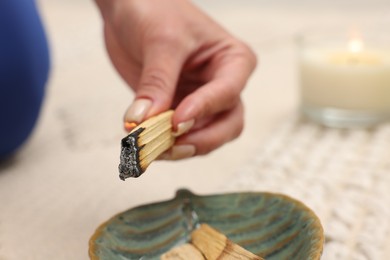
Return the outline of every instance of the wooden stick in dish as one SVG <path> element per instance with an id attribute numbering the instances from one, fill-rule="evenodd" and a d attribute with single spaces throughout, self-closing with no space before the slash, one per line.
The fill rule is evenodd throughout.
<path id="1" fill-rule="evenodd" d="M 218 259 L 229 260 L 259 260 L 264 259 L 254 254 L 240 246 L 236 244 L 230 240 L 223 234 L 214 229 L 206 224 L 201 224 L 199 228 L 193 231 L 191 235 L 191 243 L 204 255 L 207 260 L 214 260 Z"/>
<path id="2" fill-rule="evenodd" d="M 177 247 L 175 247 L 169 251 L 163 254 L 160 259 L 163 260 L 205 260 L 205 259 L 200 251 L 192 245 L 187 243 Z"/>
<path id="3" fill-rule="evenodd" d="M 119 177 L 123 180 L 129 177 L 139 177 L 146 169 L 150 164 L 153 161 L 160 155 L 171 147 L 175 143 L 175 138 L 172 134 L 172 124 L 171 122 L 173 114 L 173 110 L 170 110 L 148 119 L 133 129 L 128 136 L 122 139 L 121 144 L 121 151 L 119 169 Z"/>

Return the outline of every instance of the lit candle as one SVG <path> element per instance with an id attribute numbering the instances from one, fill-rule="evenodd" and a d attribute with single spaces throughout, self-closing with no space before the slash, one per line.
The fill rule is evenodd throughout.
<path id="1" fill-rule="evenodd" d="M 389 117 L 390 113 L 390 50 L 378 49 L 369 48 L 365 46 L 362 40 L 356 37 L 351 39 L 344 48 L 335 48 L 334 46 L 322 47 L 316 45 L 310 46 L 303 46 L 301 49 L 300 66 L 301 78 L 301 101 L 304 114 L 315 120 L 319 121 L 327 125 L 336 126 L 350 126 L 369 125 L 373 123 L 377 123 Z"/>

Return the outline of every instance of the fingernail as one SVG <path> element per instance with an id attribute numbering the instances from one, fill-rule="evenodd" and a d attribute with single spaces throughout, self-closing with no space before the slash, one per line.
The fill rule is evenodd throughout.
<path id="1" fill-rule="evenodd" d="M 159 159 L 162 160 L 178 160 L 188 158 L 194 156 L 196 152 L 196 150 L 195 146 L 191 145 L 176 145 L 171 148 L 169 152 L 164 153 L 159 156 Z"/>
<path id="2" fill-rule="evenodd" d="M 152 105 L 152 101 L 148 99 L 137 99 L 130 105 L 125 114 L 124 121 L 130 123 L 138 123 L 142 122 L 148 111 Z"/>
<path id="3" fill-rule="evenodd" d="M 195 120 L 193 119 L 178 124 L 177 129 L 177 131 L 173 133 L 173 136 L 177 137 L 181 135 L 182 135 L 190 130 L 193 126 L 195 122 Z"/>
<path id="4" fill-rule="evenodd" d="M 171 156 L 171 149 L 169 150 L 164 152 L 157 157 L 157 160 L 170 160 Z"/>

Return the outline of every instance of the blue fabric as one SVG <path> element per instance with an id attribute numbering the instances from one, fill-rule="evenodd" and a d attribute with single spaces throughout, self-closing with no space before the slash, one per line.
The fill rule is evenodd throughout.
<path id="1" fill-rule="evenodd" d="M 35 4 L 35 0 L 0 0 L 0 159 L 8 156 L 15 152 L 27 139 L 31 133 L 37 120 L 43 99 L 49 71 L 49 56 L 48 47 L 44 31 Z"/>

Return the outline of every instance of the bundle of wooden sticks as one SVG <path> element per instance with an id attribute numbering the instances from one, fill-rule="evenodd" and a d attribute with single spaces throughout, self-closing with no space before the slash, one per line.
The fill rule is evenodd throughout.
<path id="1" fill-rule="evenodd" d="M 171 110 L 150 118 L 139 125 L 132 130 L 129 135 L 122 139 L 119 169 L 120 174 L 119 175 L 122 180 L 131 177 L 139 177 L 154 160 L 160 155 L 171 147 L 175 143 L 175 138 L 172 132 L 172 123 L 171 123 L 173 111 Z"/>
<path id="2" fill-rule="evenodd" d="M 191 235 L 191 242 L 174 248 L 162 255 L 161 260 L 218 260 L 259 260 L 264 259 L 248 251 L 230 240 L 223 234 L 206 224 L 201 224 L 199 228 L 193 231 Z"/>

